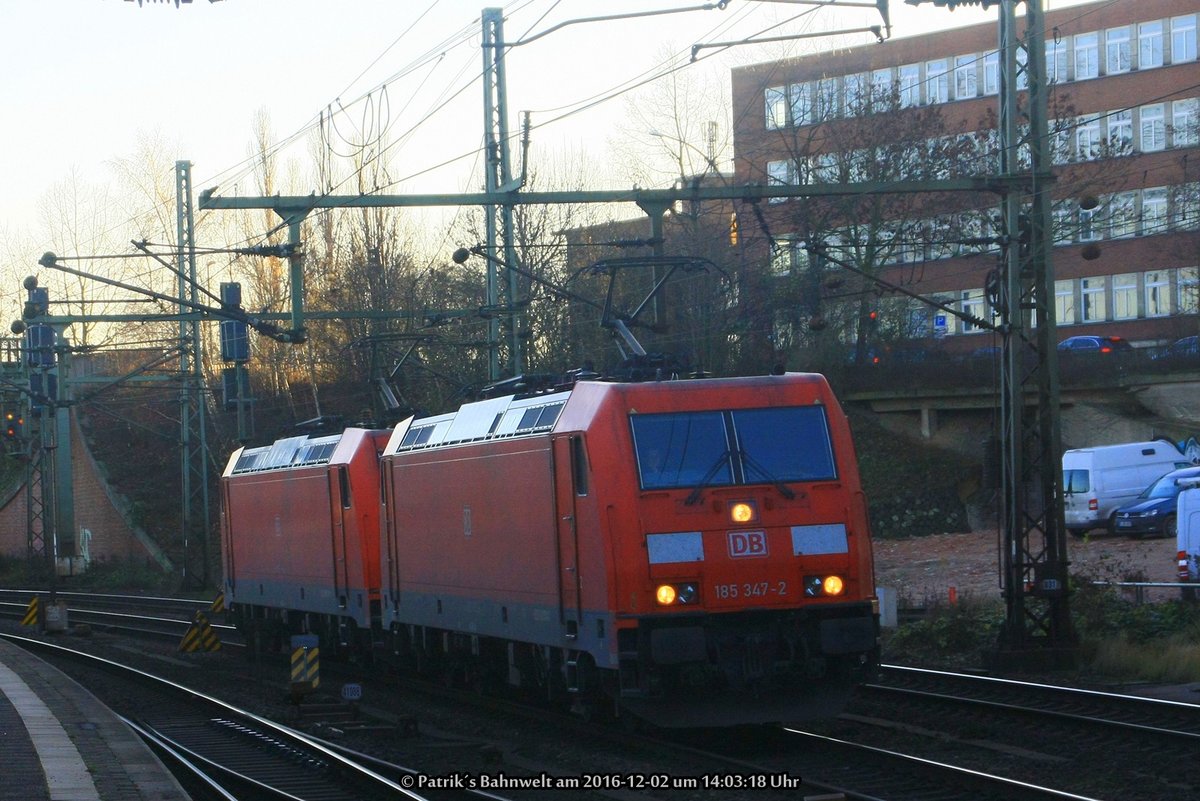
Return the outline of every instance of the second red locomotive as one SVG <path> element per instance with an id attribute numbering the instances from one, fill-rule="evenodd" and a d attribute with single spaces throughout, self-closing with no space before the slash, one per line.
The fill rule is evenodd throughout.
<path id="1" fill-rule="evenodd" d="M 379 460 L 379 486 L 350 483 L 355 505 L 371 498 L 379 507 L 379 616 L 371 621 L 372 642 L 421 669 L 437 669 L 475 684 L 516 686 L 572 701 L 580 710 L 615 709 L 668 727 L 794 720 L 836 714 L 854 684 L 870 676 L 878 664 L 878 620 L 867 515 L 848 423 L 823 376 L 790 375 L 639 383 L 582 382 L 565 391 L 468 403 L 454 413 L 405 421 L 394 428 Z M 248 555 L 236 540 L 271 516 L 235 489 L 245 476 L 226 470 L 226 593 L 243 617 L 329 631 L 347 610 L 329 609 L 330 621 L 263 606 L 245 580 Z M 326 534 L 304 531 L 314 553 L 327 552 L 331 570 L 338 564 L 327 540 L 339 537 L 335 514 Z M 239 518 L 260 520 L 248 529 Z"/>

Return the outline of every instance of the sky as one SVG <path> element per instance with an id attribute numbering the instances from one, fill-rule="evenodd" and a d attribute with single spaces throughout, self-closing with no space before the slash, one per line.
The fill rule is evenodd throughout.
<path id="1" fill-rule="evenodd" d="M 5 110 L 0 131 L 0 237 L 38 240 L 40 198 L 69 176 L 97 186 L 113 180 L 113 160 L 133 158 L 141 141 L 161 139 L 171 159 L 191 161 L 194 187 L 220 186 L 219 194 L 257 194 L 246 164 L 255 116 L 265 110 L 276 140 L 292 142 L 282 157 L 309 164 L 315 130 L 325 130 L 324 143 L 332 152 L 348 152 L 385 130 L 390 143 L 389 192 L 463 192 L 481 189 L 481 169 L 473 156 L 483 135 L 481 13 L 486 4 L 470 0 L 197 0 L 189 4 L 127 0 L 0 0 L 0 93 Z M 508 51 L 505 57 L 511 124 L 516 131 L 518 110 L 533 111 L 535 152 L 573 151 L 605 159 L 627 111 L 621 88 L 657 70 L 667 52 L 687 54 L 694 43 L 740 40 L 766 30 L 768 35 L 879 24 L 875 8 L 819 9 L 782 0 L 731 0 L 725 9 L 566 25 Z M 698 7 L 702 0 L 514 0 L 503 4 L 507 42 L 536 36 L 565 21 L 649 10 Z M 842 37 L 793 43 L 702 50 L 699 62 L 687 69 L 707 70 L 727 92 L 731 67 L 871 39 Z M 996 9 L 915 7 L 892 0 L 893 37 L 996 19 Z M 617 92 L 617 99 L 591 104 Z"/>

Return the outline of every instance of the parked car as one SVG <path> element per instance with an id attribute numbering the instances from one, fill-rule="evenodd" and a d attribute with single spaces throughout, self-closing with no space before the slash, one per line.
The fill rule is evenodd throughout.
<path id="1" fill-rule="evenodd" d="M 1117 509 L 1114 518 L 1114 530 L 1135 539 L 1148 535 L 1157 535 L 1174 538 L 1177 534 L 1177 500 L 1182 487 L 1194 485 L 1196 479 L 1200 479 L 1200 467 L 1190 467 L 1169 472 L 1151 484 L 1132 502 Z"/>
<path id="2" fill-rule="evenodd" d="M 1148 485 L 1169 472 L 1188 466 L 1188 459 L 1178 447 L 1168 441 L 1154 440 L 1067 450 L 1062 456 L 1065 523 L 1072 536 L 1081 537 L 1090 529 L 1105 526 L 1115 531 L 1115 513 L 1118 508 L 1133 502 Z"/>
<path id="3" fill-rule="evenodd" d="M 1153 356 L 1153 360 L 1169 360 L 1173 361 L 1196 360 L 1200 355 L 1200 337 L 1192 335 L 1177 340 Z"/>
<path id="4" fill-rule="evenodd" d="M 1067 338 L 1060 342 L 1057 347 L 1060 354 L 1070 355 L 1081 354 L 1115 354 L 1131 352 L 1133 348 L 1128 341 L 1118 336 L 1078 335 Z"/>

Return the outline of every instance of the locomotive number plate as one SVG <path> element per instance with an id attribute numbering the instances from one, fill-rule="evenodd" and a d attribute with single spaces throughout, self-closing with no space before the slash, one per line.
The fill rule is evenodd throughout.
<path id="1" fill-rule="evenodd" d="M 788 593 L 788 585 L 786 581 L 779 580 L 775 581 L 750 582 L 721 584 L 714 585 L 715 598 L 721 600 L 751 599 L 773 597 L 786 597 Z"/>

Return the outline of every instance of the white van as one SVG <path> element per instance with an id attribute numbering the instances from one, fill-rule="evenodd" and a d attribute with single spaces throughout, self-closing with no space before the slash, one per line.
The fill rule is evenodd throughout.
<path id="1" fill-rule="evenodd" d="M 1164 440 L 1155 440 L 1064 451 L 1062 459 L 1065 520 L 1068 531 L 1079 538 L 1091 529 L 1104 526 L 1112 527 L 1112 515 L 1118 507 L 1131 501 L 1156 479 L 1177 468 L 1191 466 L 1185 456 L 1174 444 Z"/>
<path id="2" fill-rule="evenodd" d="M 1200 481 L 1190 480 L 1186 488 L 1181 491 L 1177 499 L 1177 563 L 1179 580 L 1185 582 L 1200 582 Z"/>

